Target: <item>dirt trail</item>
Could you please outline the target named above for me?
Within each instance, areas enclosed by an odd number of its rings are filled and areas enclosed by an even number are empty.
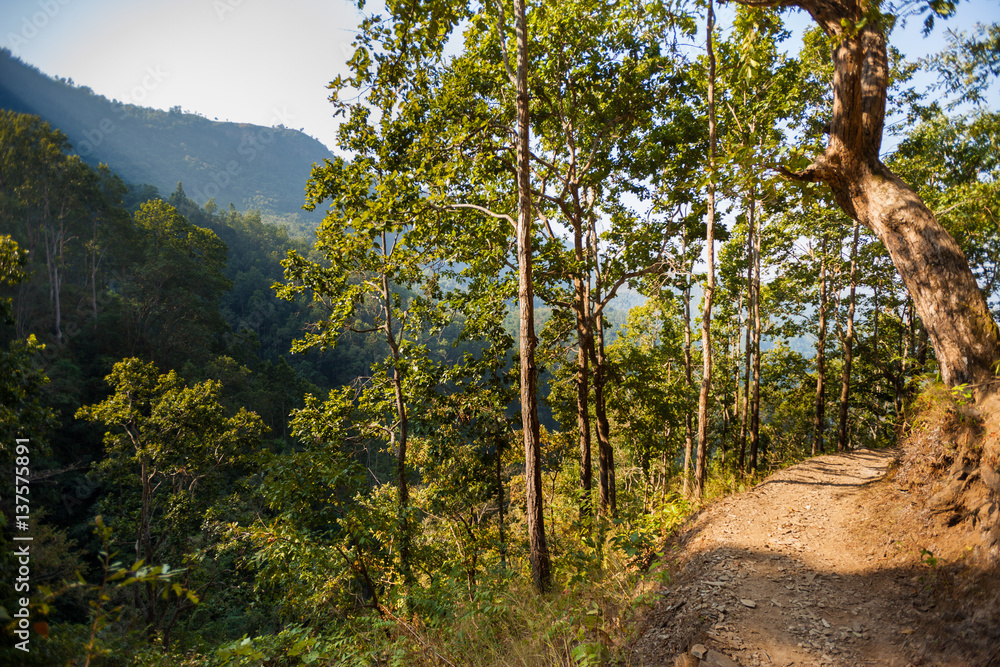
[[[717,665],[886,665],[904,667],[910,664],[968,664],[934,657],[934,613],[927,613],[934,604],[924,578],[929,568],[895,567],[889,564],[883,543],[875,547],[859,528],[865,518],[879,514],[878,501],[864,489],[885,475],[897,452],[862,450],[846,454],[821,456],[779,472],[748,492],[727,498],[705,508],[680,535],[678,554],[680,572],[647,619],[647,626],[634,646],[636,662],[642,665],[675,665],[675,657],[699,643],[712,651],[701,667]],[[904,546],[919,554],[916,544]]]

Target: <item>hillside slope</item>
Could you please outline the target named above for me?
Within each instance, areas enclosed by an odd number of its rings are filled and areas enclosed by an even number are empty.
[[[69,136],[74,151],[91,164],[106,163],[125,180],[137,184],[147,183],[156,186],[164,196],[171,193],[181,181],[188,196],[201,205],[212,197],[223,209],[233,202],[241,210],[256,208],[282,214],[301,213],[305,186],[312,164],[332,155],[322,143],[296,130],[285,127],[277,109],[273,127],[214,121],[178,110],[166,112],[111,100],[63,80],[54,79],[16,58],[7,50],[0,50],[0,108],[37,115]],[[150,70],[146,84],[154,86],[161,74]]]
[[[635,646],[634,665],[761,665],[986,665],[1000,659],[1000,630],[995,573],[970,554],[982,541],[982,531],[967,522],[950,528],[934,521],[896,480],[894,464],[899,451],[863,451],[817,457],[777,473],[747,493],[723,498],[696,515],[676,542],[675,584],[663,590],[661,599],[647,616]]]

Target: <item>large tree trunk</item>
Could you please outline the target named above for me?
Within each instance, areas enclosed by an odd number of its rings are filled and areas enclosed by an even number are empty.
[[[703,496],[706,477],[708,438],[708,413],[712,376],[712,347],[710,331],[712,303],[715,286],[714,256],[715,187],[710,178],[707,190],[707,217],[706,250],[707,275],[702,323],[703,374],[699,399],[698,441],[695,464],[694,497],[699,498]],[[707,23],[707,42],[708,64],[709,166],[710,177],[714,178],[714,168],[716,145],[716,123],[714,101],[715,69],[715,59],[712,40],[715,20],[713,1],[709,0]]]
[[[539,592],[546,592],[551,586],[550,558],[545,537],[541,482],[540,439],[540,427],[537,412],[535,349],[537,342],[534,329],[533,313],[532,252],[532,216],[530,196],[529,107],[527,76],[527,30],[524,0],[514,0],[516,44],[517,170],[518,199],[517,244],[519,283],[518,297],[519,301],[520,394],[525,455],[526,510],[529,538],[529,555],[534,585]]]
[[[795,4],[809,12],[826,33],[837,41],[834,51],[833,109],[827,150],[801,173],[783,172],[799,180],[828,183],[837,202],[846,213],[872,230],[883,242],[912,299],[938,358],[943,381],[950,385],[982,381],[992,376],[992,365],[1000,356],[1000,333],[960,247],[913,190],[887,168],[879,159],[884,123],[889,74],[885,26],[877,15],[865,15],[867,4],[857,0],[796,0]],[[773,6],[789,4],[781,0],[742,0],[745,5]],[[857,26],[864,17],[868,20],[859,30]]]

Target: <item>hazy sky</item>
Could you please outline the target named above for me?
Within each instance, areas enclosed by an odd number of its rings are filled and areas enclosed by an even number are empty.
[[[332,147],[336,131],[326,85],[345,69],[359,15],[350,0],[1,0],[0,5],[0,43],[46,74],[70,78],[111,99],[164,109],[177,105],[210,118],[300,128]]]
[[[327,98],[326,83],[344,71],[359,16],[354,4],[347,0],[0,0],[0,43],[46,74],[70,78],[111,99],[164,109],[177,105],[210,118],[300,128],[334,148],[336,127]],[[999,0],[973,0],[960,4],[958,18],[943,25],[956,28],[1000,20]],[[913,58],[942,47],[941,28],[933,39],[919,37],[920,20],[913,20],[909,30],[894,33],[891,42]],[[799,26],[809,21],[807,15],[791,21]]]

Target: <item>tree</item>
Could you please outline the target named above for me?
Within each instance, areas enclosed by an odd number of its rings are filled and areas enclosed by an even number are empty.
[[[241,408],[228,418],[219,400],[222,385],[210,380],[188,387],[174,371],[161,376],[154,364],[131,358],[117,363],[106,380],[115,392],[102,402],[80,408],[76,418],[100,423],[109,429],[104,434],[105,457],[95,468],[122,492],[105,500],[124,525],[131,525],[135,560],[148,564],[188,558],[200,549],[209,549],[203,534],[207,510],[224,494],[226,473],[235,469],[249,452],[256,448],[264,426],[258,416]],[[160,633],[163,646],[169,647],[171,632],[181,613],[197,602],[194,597],[176,599],[173,605],[161,603],[167,592],[158,588],[156,581],[135,588],[134,602],[141,615],[150,640]],[[206,590],[221,573],[189,572],[187,588]]]
[[[192,224],[168,203],[158,199],[145,202],[134,215],[137,257],[135,263],[124,273],[120,291],[123,298],[127,343],[132,354],[141,354],[165,364],[174,363],[180,354],[206,350],[209,337],[223,329],[224,324],[218,309],[221,296],[231,285],[223,273],[226,261],[226,247],[214,232]]]
[[[940,83],[947,92],[956,96],[955,100],[948,105],[949,110],[963,102],[972,102],[978,106],[985,102],[985,92],[991,80],[1000,75],[1000,24],[996,23],[985,25],[977,23],[972,35],[962,32],[948,31],[947,38],[949,45],[944,51],[927,59],[926,64],[938,72]]]
[[[828,236],[824,232],[818,253],[820,266],[819,275],[818,330],[816,348],[816,368],[817,374],[812,452],[813,457],[824,452],[824,436],[826,423],[825,414],[826,353],[827,339],[828,283],[827,271],[828,261]]]
[[[761,171],[760,164],[781,160],[786,150],[782,146],[788,127],[812,127],[816,123],[809,116],[824,87],[816,81],[815,68],[801,57],[790,57],[782,52],[781,43],[791,35],[777,14],[750,7],[737,7],[731,35],[718,43],[719,72],[721,168],[726,174],[718,180],[724,193],[740,210],[733,233],[740,235],[740,250],[724,248],[724,262],[719,266],[724,285],[735,281],[735,276],[726,276],[738,267],[745,267],[745,287],[747,310],[743,369],[744,373],[738,461],[741,470],[747,461],[747,440],[749,435],[751,470],[756,462],[760,430],[760,344],[763,326],[773,326],[773,319],[762,303],[762,268],[767,265],[776,268],[784,261],[784,250],[774,244],[780,224],[775,214],[794,205],[802,188],[782,186],[780,179]],[[729,287],[731,300],[744,292]]]
[[[893,18],[861,0],[798,0],[788,3],[777,0],[735,0],[741,4],[766,8],[792,4],[807,11],[832,41],[834,68],[832,113],[827,149],[802,170],[779,169],[786,177],[803,182],[822,182],[828,184],[838,205],[851,217],[871,229],[886,247],[913,300],[917,313],[927,329],[939,363],[943,381],[950,385],[981,381],[991,376],[994,362],[1000,357],[1000,332],[960,248],[916,193],[880,161],[889,77],[887,33]],[[935,12],[951,14],[953,3],[930,3]]]
[[[286,283],[279,285],[278,295],[291,301],[300,293],[309,293],[321,316],[314,329],[293,344],[293,352],[334,348],[344,332],[376,337],[388,355],[371,370],[362,404],[370,407],[366,420],[396,455],[397,516],[400,569],[407,585],[412,584],[409,492],[407,455],[410,432],[410,402],[415,400],[414,386],[406,375],[428,356],[420,338],[437,332],[449,318],[440,304],[440,290],[432,269],[440,248],[432,242],[434,223],[440,216],[430,210],[419,210],[419,199],[408,176],[404,156],[410,146],[398,141],[398,123],[384,117],[380,128],[356,124],[357,147],[368,146],[351,164],[339,158],[315,169],[310,184],[310,207],[329,200],[333,203],[317,235],[316,249],[324,255],[325,262],[313,262],[292,250],[285,261]],[[381,411],[390,404],[392,419],[385,420]]]
[[[498,540],[494,554],[498,555],[500,568],[506,569],[504,458],[510,446],[516,441],[517,435],[506,415],[506,408],[516,397],[511,376],[504,377],[502,369],[508,362],[513,338],[495,331],[482,330],[474,317],[467,321],[464,336],[477,330],[495,341],[478,356],[466,354],[463,362],[441,370],[437,391],[429,392],[419,406],[421,418],[414,428],[417,464],[421,473],[426,531],[432,531],[432,542],[439,542],[446,526],[456,545],[451,552],[437,545],[446,568],[456,563],[465,574],[469,600],[475,599],[478,576],[492,539]],[[495,301],[493,308],[505,305]],[[434,539],[434,528],[441,530]]]
[[[619,439],[637,459],[645,481],[642,506],[644,512],[654,506],[649,489],[655,486],[655,464],[660,458],[660,490],[664,497],[668,491],[668,483],[674,472],[675,446],[686,434],[677,427],[693,409],[683,360],[685,337],[680,331],[683,326],[689,330],[690,321],[685,322],[679,299],[665,290],[661,294],[630,310],[624,330],[609,347],[608,353],[616,380],[609,393],[609,407],[620,434]]]
[[[707,472],[708,425],[709,398],[712,380],[712,364],[711,315],[715,286],[715,215],[716,211],[715,192],[716,125],[715,104],[715,54],[713,46],[713,35],[715,20],[713,1],[709,0],[707,22],[707,31],[706,45],[708,57],[708,100],[709,145],[708,166],[706,254],[707,277],[704,295],[702,326],[702,342],[703,372],[699,400],[697,454],[695,460],[695,475],[693,493],[696,498],[702,498]]]
[[[45,349],[32,334],[22,341],[8,335],[7,328],[14,324],[12,299],[2,294],[27,278],[25,268],[28,263],[27,255],[9,235],[0,235],[0,342],[5,344],[6,349],[0,349],[0,433],[4,440],[0,448],[5,461],[12,455],[14,438],[30,438],[42,441],[41,434],[53,424],[54,414],[41,400],[41,392],[48,379],[33,363],[33,356]]]
[[[5,111],[0,114],[0,213],[29,251],[33,262],[44,263],[48,307],[47,312],[27,317],[29,312],[21,313],[19,326],[23,331],[33,329],[37,320],[45,320],[53,342],[60,347],[64,342],[64,333],[68,324],[64,303],[67,290],[75,287],[82,275],[90,274],[92,314],[96,312],[97,275],[101,257],[111,246],[110,237],[123,231],[124,212],[120,207],[122,185],[103,165],[95,172],[77,156],[69,155],[70,146],[66,137],[36,116]],[[25,283],[19,303],[21,309],[40,308],[33,298],[24,298],[32,284]]]
[[[856,220],[853,229],[850,258],[848,307],[846,318],[846,330],[842,336],[843,356],[841,387],[838,414],[838,429],[837,452],[847,451],[849,445],[848,414],[854,348],[857,275],[857,259],[859,239],[859,227]]]
[[[551,564],[545,536],[541,486],[540,433],[537,408],[537,370],[535,364],[535,349],[537,342],[534,330],[532,261],[532,208],[530,185],[530,157],[529,138],[530,126],[528,84],[528,39],[525,0],[514,0],[514,15],[516,42],[516,112],[517,126],[516,161],[518,202],[516,227],[518,278],[519,329],[521,385],[522,436],[524,440],[527,513],[532,575],[536,589],[545,593],[551,586]]]

